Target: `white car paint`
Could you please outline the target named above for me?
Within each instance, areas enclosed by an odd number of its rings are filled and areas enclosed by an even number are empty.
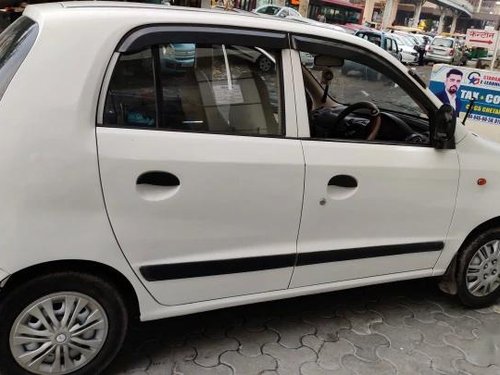
[[[297,51],[284,52],[284,77],[295,89],[285,90],[287,139],[250,139],[214,135],[154,134],[96,128],[99,91],[118,42],[131,30],[144,24],[209,24],[275,30],[327,38],[363,48],[384,58],[410,80],[439,107],[439,100],[417,84],[402,65],[385,51],[357,37],[324,28],[263,17],[171,7],[117,3],[78,2],[63,4],[46,4],[28,7],[24,15],[39,23],[40,35],[0,101],[0,122],[5,126],[0,142],[4,158],[0,166],[4,179],[0,192],[5,197],[0,215],[2,257],[0,279],[34,265],[61,260],[86,260],[110,266],[128,278],[139,301],[142,321],[242,304],[419,277],[442,275],[467,235],[479,224],[500,215],[498,146],[470,135],[464,127],[456,127],[457,150],[438,151],[431,148],[373,145],[358,150],[356,145],[332,143],[315,148],[311,141],[299,139],[310,136]],[[243,276],[216,276],[199,281],[147,283],[136,270],[142,265],[169,260],[200,260],[253,254],[278,253],[340,248],[444,239],[445,247],[439,256],[389,256],[382,260],[358,260],[345,265],[324,264],[320,268],[298,267],[288,290],[291,270],[250,272]],[[219,181],[196,197],[185,197],[179,192],[171,196],[178,200],[175,219],[154,207],[154,199],[144,202],[132,182],[144,162],[159,165],[166,159],[188,179],[196,180],[196,175],[208,167]],[[352,209],[347,206],[349,198],[327,190],[327,179],[351,166],[359,173],[359,195]],[[348,222],[330,233],[327,224],[335,224],[318,202],[326,197],[326,208]],[[187,252],[179,253],[177,247],[163,255],[157,243],[167,237]],[[288,190],[284,196],[265,188],[285,183]],[[478,177],[488,178],[489,185],[482,189],[475,184]],[[303,189],[305,188],[302,228],[298,228]],[[202,155],[183,148],[195,144],[206,152]],[[205,203],[210,211],[197,222],[197,214]],[[227,196],[233,206],[216,206]],[[169,228],[153,222],[154,218],[167,221]],[[162,140],[171,144],[170,150],[159,147]],[[221,160],[229,155],[234,159],[232,165]],[[122,162],[128,157],[132,163],[130,170]],[[359,213],[359,221],[348,216],[354,211]],[[385,203],[382,217],[375,211]],[[269,179],[252,183],[253,177]],[[252,174],[245,177],[238,173],[242,170]],[[352,158],[341,151],[355,152]],[[264,201],[247,201],[250,196]],[[148,211],[156,216],[142,217]],[[250,237],[253,247],[245,246]],[[222,230],[232,234],[223,238]],[[385,180],[375,179],[381,173]]]

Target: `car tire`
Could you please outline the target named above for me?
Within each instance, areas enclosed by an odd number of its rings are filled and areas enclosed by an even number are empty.
[[[0,328],[0,373],[9,375],[50,374],[92,375],[101,373],[111,362],[118,352],[125,338],[129,321],[126,307],[123,298],[111,284],[96,276],[75,272],[59,272],[35,278],[14,288],[3,297],[0,303],[0,314],[2,321]],[[21,360],[23,354],[28,361]]]
[[[462,303],[467,306],[476,308],[490,305],[494,303],[500,295],[500,227],[491,229],[481,234],[467,244],[460,253],[457,258],[457,294]]]
[[[267,57],[262,55],[262,56],[259,57],[256,62],[258,68],[261,72],[266,73],[270,72],[273,68],[274,67],[274,63]]]

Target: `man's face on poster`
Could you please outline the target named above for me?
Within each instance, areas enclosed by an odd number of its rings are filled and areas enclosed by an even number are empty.
[[[445,84],[445,88],[448,93],[454,95],[459,89],[461,84],[462,76],[457,74],[450,74],[446,79]]]

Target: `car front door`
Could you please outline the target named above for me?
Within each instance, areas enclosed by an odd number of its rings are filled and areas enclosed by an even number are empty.
[[[429,123],[427,119],[435,108],[416,83],[385,60],[359,47],[323,40],[316,42],[297,36],[294,41],[299,51],[330,57],[331,64],[336,65],[339,60],[364,65],[376,74],[360,75],[337,66],[315,66],[312,70],[305,67],[295,70],[299,131],[305,155],[306,173],[304,204],[298,243],[298,259],[291,286],[296,287],[413,271],[416,276],[420,271],[432,269],[442,250],[453,213],[459,175],[457,154],[455,150],[437,150],[430,146],[428,137]],[[363,134],[373,134],[367,109],[338,123],[335,117],[349,105],[362,102],[366,108],[366,102],[377,105],[383,113],[381,126],[373,139]],[[330,70],[334,79],[330,82],[327,100],[320,102],[323,90],[321,78],[325,70]]]
[[[296,257],[296,245],[303,195],[304,163],[301,144],[296,138],[292,82],[286,33],[279,33],[192,27],[184,32],[164,25],[131,33],[117,49],[103,92],[97,129],[99,161],[104,196],[111,224],[122,251],[149,291],[162,304],[175,305],[288,288]],[[277,65],[264,73],[248,55],[248,49],[274,57]]]

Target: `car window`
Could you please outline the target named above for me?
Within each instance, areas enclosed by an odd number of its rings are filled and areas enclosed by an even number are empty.
[[[368,103],[373,104],[382,112],[380,132],[378,140],[409,144],[414,143],[430,145],[428,134],[429,129],[428,116],[428,111],[422,106],[405,90],[395,81],[379,69],[375,69],[364,62],[366,58],[360,54],[360,59],[341,59],[343,66],[317,66],[307,67],[304,63],[302,67],[310,122],[311,136],[317,138],[332,138],[362,140],[366,140],[367,132],[371,125],[366,108],[358,108],[359,114],[351,114],[348,119],[339,123],[335,119],[342,111],[351,105],[362,103]]]
[[[279,12],[278,16],[284,18],[290,15],[288,10],[284,8]]]
[[[386,50],[388,51],[392,51],[393,49],[393,40],[389,38],[387,38],[385,39],[386,45]]]
[[[36,39],[38,32],[38,24],[27,17],[21,17],[0,34],[0,100],[12,79],[33,45]]]
[[[275,62],[281,57],[279,51],[268,51],[258,48],[219,44],[171,43],[161,45],[130,55],[121,54],[117,63],[110,82],[104,112],[104,123],[108,125],[154,129],[219,133],[241,135],[284,135],[281,111],[279,64]],[[155,81],[155,70],[158,76]]]
[[[435,38],[432,43],[433,46],[451,48],[453,45],[453,41],[449,39]]]
[[[261,13],[271,15],[276,15],[280,10],[280,8],[278,7],[272,6],[269,6],[262,8],[256,11],[259,13]]]

